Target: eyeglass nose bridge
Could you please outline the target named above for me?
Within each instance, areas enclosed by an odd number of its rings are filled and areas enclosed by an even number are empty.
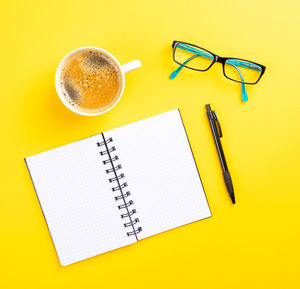
[[[215,62],[219,62],[220,63],[225,64],[225,62],[227,58],[218,56],[219,55],[215,55]]]

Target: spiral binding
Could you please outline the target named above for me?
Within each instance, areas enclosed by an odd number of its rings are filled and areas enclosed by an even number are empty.
[[[114,146],[108,147],[108,143],[109,144],[113,142],[113,138],[111,137],[106,140],[103,133],[102,134],[103,141],[96,143],[98,147],[103,147],[103,149],[99,152],[101,156],[106,156],[107,158],[101,162],[105,165],[110,165],[112,166],[104,171],[111,176],[108,179],[110,183],[116,183],[116,186],[112,186],[112,192],[118,192],[118,195],[114,196],[115,201],[120,202],[117,206],[118,210],[122,210],[122,214],[119,216],[123,219],[128,218],[128,222],[124,223],[124,227],[127,228],[131,227],[132,231],[127,232],[127,236],[134,236],[138,241],[137,234],[142,231],[142,227],[135,228],[134,224],[135,225],[140,222],[139,218],[131,217],[137,213],[135,209],[128,208],[135,204],[134,203],[133,200],[126,200],[131,195],[129,190],[123,194],[123,190],[128,186],[127,182],[122,181],[125,177],[124,173],[120,173],[116,171],[123,169],[122,168],[121,164],[115,165],[115,161],[119,160],[119,158],[116,154],[115,156],[110,155],[116,151],[116,147]]]

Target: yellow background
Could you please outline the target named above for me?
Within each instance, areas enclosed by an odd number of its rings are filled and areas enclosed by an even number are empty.
[[[0,263],[0,288],[244,288],[300,288],[299,268],[300,154],[300,113],[299,79],[300,63],[299,16],[300,4],[298,0],[274,1],[251,0],[211,1],[156,1],[61,1],[1,1],[0,23],[1,29],[1,107],[0,120],[1,128]],[[109,129],[179,107],[181,111],[212,211],[213,217],[147,239],[125,248],[120,249],[65,267],[60,266],[26,167],[23,158],[79,139]],[[88,45],[101,47],[113,53],[122,63],[139,58],[144,67],[127,75],[125,92],[119,104],[105,115],[96,117],[79,116],[65,108],[57,97],[54,85],[54,76],[58,63],[71,50]],[[268,68],[258,85],[246,86],[249,97],[248,103],[241,102],[241,86],[225,78],[218,63],[205,73],[183,69],[175,80],[169,80],[169,75],[177,66],[172,60],[172,40],[181,40],[197,44],[220,55],[246,58],[263,64]],[[207,102],[217,111],[224,133],[223,144],[235,188],[237,204],[233,206],[226,191],[218,158],[204,108]]]

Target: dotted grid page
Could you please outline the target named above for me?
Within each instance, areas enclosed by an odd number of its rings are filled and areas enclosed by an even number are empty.
[[[61,265],[67,265],[111,250],[136,242],[135,236],[128,237],[115,200],[111,185],[108,180],[108,175],[104,172],[108,167],[101,162],[109,157],[100,155],[100,150],[104,150],[103,146],[99,147],[95,143],[103,141],[101,134],[26,158],[26,161],[51,235],[60,261]]]
[[[117,153],[122,161],[122,167],[128,184],[130,188],[131,195],[136,211],[135,217],[140,220],[134,227],[142,226],[142,230],[138,235],[138,239],[142,239],[167,230],[211,216],[211,214],[201,182],[185,131],[180,115],[179,110],[174,110],[138,122],[105,132],[104,134],[106,138],[113,137],[116,145]]]

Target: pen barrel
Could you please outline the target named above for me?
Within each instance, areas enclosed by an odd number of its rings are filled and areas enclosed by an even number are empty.
[[[233,187],[231,177],[229,172],[227,171],[225,171],[224,174],[224,178],[227,190],[228,190],[228,192],[230,195],[231,197],[234,193],[233,192]]]

